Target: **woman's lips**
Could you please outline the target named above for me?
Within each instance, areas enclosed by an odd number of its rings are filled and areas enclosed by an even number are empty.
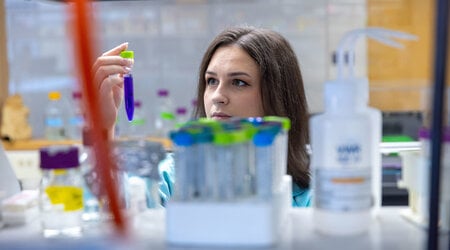
[[[211,118],[217,120],[226,120],[230,118],[231,118],[231,116],[224,113],[213,113]]]

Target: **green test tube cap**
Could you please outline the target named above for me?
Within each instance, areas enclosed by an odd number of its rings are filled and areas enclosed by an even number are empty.
[[[130,50],[124,50],[126,51],[122,51],[120,54],[121,57],[124,58],[130,59],[134,59],[134,51]]]

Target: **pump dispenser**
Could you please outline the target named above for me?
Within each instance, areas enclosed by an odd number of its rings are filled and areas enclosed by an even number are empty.
[[[367,36],[390,46],[399,47],[400,44],[390,38],[412,39],[416,37],[405,33],[378,28],[368,28],[351,31],[344,35],[339,44],[337,55],[338,79],[325,83],[325,112],[310,119],[312,157],[311,158],[311,166],[313,177],[314,217],[316,230],[322,233],[332,235],[353,235],[363,233],[368,230],[371,219],[371,212],[381,205],[381,157],[379,149],[379,144],[381,140],[381,115],[380,111],[367,106],[368,98],[368,81],[363,78],[355,78],[353,74],[354,48],[357,38]],[[349,65],[344,72],[344,53],[349,52]]]

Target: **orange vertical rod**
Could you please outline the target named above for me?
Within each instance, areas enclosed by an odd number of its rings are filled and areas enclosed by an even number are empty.
[[[120,209],[119,198],[116,181],[111,175],[110,172],[117,169],[115,162],[111,159],[112,154],[110,142],[103,137],[102,132],[105,127],[104,122],[101,117],[100,105],[98,101],[99,92],[93,81],[94,72],[92,72],[92,66],[94,62],[94,48],[95,42],[93,29],[94,23],[91,17],[92,13],[90,7],[90,1],[86,0],[76,0],[72,5],[74,41],[75,51],[75,56],[77,60],[78,74],[79,81],[82,86],[87,120],[92,133],[94,144],[94,150],[97,162],[96,167],[99,173],[99,177],[110,203],[110,209],[114,219],[114,223],[118,232],[125,235],[126,229],[126,223]]]

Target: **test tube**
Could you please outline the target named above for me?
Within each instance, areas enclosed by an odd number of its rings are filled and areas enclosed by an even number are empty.
[[[232,147],[234,156],[232,166],[233,166],[234,186],[234,192],[237,198],[246,198],[250,197],[253,193],[251,169],[250,161],[251,157],[249,145],[251,141],[251,128],[244,126],[241,123],[241,127],[236,129],[232,133],[233,139],[233,143]]]
[[[233,147],[233,137],[231,131],[222,131],[214,134],[213,143],[214,141],[214,151],[216,166],[215,170],[218,178],[216,184],[218,188],[218,197],[219,201],[230,201],[235,198],[234,189],[234,185],[233,160],[236,157],[232,154],[234,153]]]
[[[191,134],[186,131],[181,130],[171,132],[170,136],[176,147],[174,152],[175,166],[175,180],[173,200],[178,201],[185,201],[192,200],[194,197],[195,189],[194,182],[192,178],[193,174],[192,167],[195,166],[196,158],[194,144],[195,143],[194,138]]]
[[[197,158],[196,156],[197,161],[196,165],[195,178],[196,193],[200,199],[205,200],[209,198],[209,192],[214,192],[218,189],[213,186],[208,187],[207,182],[209,178],[213,178],[214,181],[217,178],[213,175],[216,173],[211,173],[209,166],[213,164],[212,149],[212,145],[213,135],[210,129],[206,127],[202,127],[195,135],[195,143]]]
[[[223,128],[220,122],[210,119],[200,119],[197,121],[197,125],[200,126],[205,134],[211,141],[202,145],[200,150],[203,152],[203,156],[199,156],[204,159],[205,187],[205,200],[212,201],[216,201],[220,199],[219,190],[219,178],[220,178],[218,170],[218,163],[216,157],[217,145],[214,144],[214,138],[215,134],[223,131]]]
[[[271,199],[272,197],[274,185],[274,168],[276,165],[276,145],[274,141],[280,129],[277,126],[269,125],[258,127],[258,131],[253,138],[253,142],[255,146],[256,179],[256,191],[257,195],[260,199],[265,201]]]
[[[287,167],[288,161],[287,163],[288,153],[288,140],[289,140],[288,136],[291,125],[290,119],[286,117],[271,116],[267,116],[263,118],[264,122],[278,123],[281,127],[279,134],[275,139],[276,157],[274,166],[275,170],[274,175],[274,183],[277,185],[281,183],[282,178],[287,172]]]
[[[127,117],[129,121],[133,120],[134,108],[134,98],[133,81],[133,77],[131,73],[131,66],[130,68],[130,72],[126,74],[125,73],[123,77],[124,79],[124,100]],[[120,53],[121,57],[129,59],[134,60],[134,52],[130,50],[125,50]]]

